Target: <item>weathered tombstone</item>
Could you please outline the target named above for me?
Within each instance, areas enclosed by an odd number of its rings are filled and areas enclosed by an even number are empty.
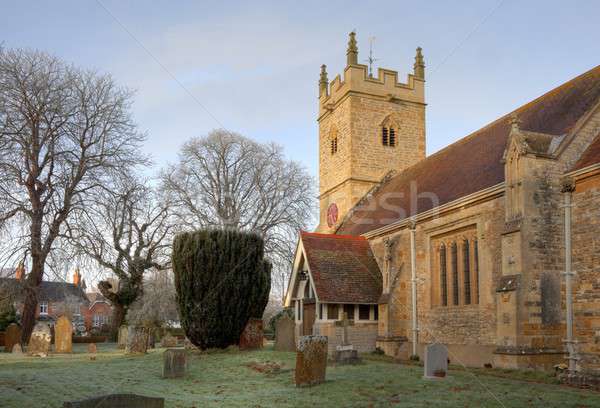
[[[95,343],[89,343],[87,347],[87,352],[91,354],[93,354],[97,353],[97,347]]]
[[[295,376],[295,383],[297,387],[314,385],[319,384],[325,381],[327,361],[328,341],[326,336],[311,335],[300,337],[298,344],[296,361]]]
[[[445,378],[448,368],[448,352],[446,346],[435,343],[435,344],[426,345],[424,363],[424,378],[433,379]]]
[[[34,327],[33,331],[30,338],[27,350],[27,354],[34,356],[46,357],[50,348],[51,340],[51,332],[50,328],[48,324],[42,322],[38,322]]]
[[[184,348],[187,350],[198,350],[198,347],[196,346],[186,337],[184,340]]]
[[[111,395],[100,396],[78,401],[65,402],[62,408],[164,408],[164,398],[147,397],[134,394],[109,394]]]
[[[127,345],[128,327],[127,325],[122,325],[119,327],[118,334],[118,341],[117,348],[120,349],[125,349]]]
[[[263,323],[262,319],[254,318],[250,318],[243,331],[240,337],[239,346],[240,350],[248,350],[262,348],[263,346]]]
[[[172,348],[177,346],[177,338],[173,336],[169,333],[167,333],[162,337],[161,342],[161,347],[166,348]]]
[[[68,317],[64,316],[60,316],[57,320],[55,324],[55,343],[54,348],[56,353],[72,353],[72,337],[73,327],[71,322]]]
[[[151,328],[148,328],[147,331],[148,348],[150,349],[155,348],[155,330]]]
[[[22,348],[20,343],[15,343],[17,344],[14,344],[12,349],[12,353],[16,355],[22,355],[23,353]]]
[[[280,318],[276,321],[275,326],[275,340],[274,349],[278,351],[296,351],[295,334],[295,322],[286,314]]]
[[[4,342],[5,346],[5,352],[11,352],[15,344],[20,344],[22,332],[21,327],[15,323],[11,323],[7,328],[5,332]]]
[[[149,341],[148,340],[149,333],[148,328],[140,326],[130,326],[128,329],[127,340],[126,353],[146,353],[147,351]]]
[[[187,367],[187,353],[185,349],[167,349],[163,354],[164,363],[163,366],[163,378],[177,378],[184,377],[186,373]]]
[[[337,346],[335,352],[334,359],[337,364],[355,364],[360,362],[360,359],[358,355],[358,351],[349,343],[348,327],[353,325],[355,323],[351,320],[348,320],[347,313],[344,313],[342,321],[336,321],[336,326],[342,326],[342,344]]]

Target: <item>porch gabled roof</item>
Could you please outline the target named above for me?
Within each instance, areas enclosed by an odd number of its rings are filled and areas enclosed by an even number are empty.
[[[376,304],[382,292],[382,276],[367,239],[360,236],[354,236],[301,232],[300,239],[309,271],[313,280],[315,290],[319,301],[329,303],[351,303]]]

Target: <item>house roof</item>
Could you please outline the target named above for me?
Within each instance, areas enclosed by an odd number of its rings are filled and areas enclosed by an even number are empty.
[[[567,134],[575,125],[577,121],[597,103],[600,98],[600,65],[495,121],[483,128],[452,144],[403,171],[382,184],[371,196],[365,199],[354,208],[338,228],[338,234],[360,235],[498,184],[504,181],[504,167],[502,160],[510,131],[511,117],[517,116],[520,121],[520,128],[525,131],[560,136]],[[530,142],[535,150],[549,149],[551,144],[550,138],[532,137]]]
[[[382,291],[382,276],[367,239],[363,237],[341,235],[301,232],[300,237],[318,298],[320,302],[337,303],[377,303]]]
[[[589,145],[571,171],[579,170],[597,163],[600,163],[600,134],[598,134],[592,143]]]
[[[87,303],[88,299],[82,287],[71,283],[50,281],[42,281],[39,288],[38,297],[38,301],[58,302],[66,300],[69,297],[78,298]],[[13,278],[0,278],[0,291],[6,290],[13,291],[17,296],[21,295],[23,288],[23,282]]]

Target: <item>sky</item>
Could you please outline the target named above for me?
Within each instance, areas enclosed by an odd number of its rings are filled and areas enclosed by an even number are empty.
[[[416,46],[422,46],[426,62],[427,154],[431,154],[558,85],[600,64],[600,42],[598,38],[599,1],[586,1],[421,1],[361,2],[349,1],[309,2],[273,1],[232,2],[174,1],[33,1],[19,2],[0,0],[3,21],[0,27],[0,43],[9,48],[32,48],[44,50],[78,66],[112,74],[118,83],[136,91],[133,112],[140,129],[149,135],[144,150],[154,158],[155,170],[177,159],[179,147],[191,137],[201,136],[215,128],[225,128],[263,142],[273,141],[283,146],[288,158],[301,162],[315,176],[318,170],[317,121],[319,65],[327,63],[330,80],[343,71],[348,31],[356,30],[361,63],[368,57],[369,38],[373,36],[376,66],[398,71],[403,82],[412,70]]]

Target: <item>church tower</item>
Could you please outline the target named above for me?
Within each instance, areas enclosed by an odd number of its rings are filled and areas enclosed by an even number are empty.
[[[425,158],[425,132],[424,63],[421,48],[417,48],[413,74],[408,75],[407,83],[398,82],[398,72],[379,68],[376,78],[370,75],[368,66],[358,63],[358,51],[355,33],[350,32],[347,52],[347,62],[342,79],[339,75],[329,84],[325,65],[321,66],[319,85],[319,184],[320,220],[317,232],[334,233],[339,224],[358,201],[392,171],[399,172]]]

